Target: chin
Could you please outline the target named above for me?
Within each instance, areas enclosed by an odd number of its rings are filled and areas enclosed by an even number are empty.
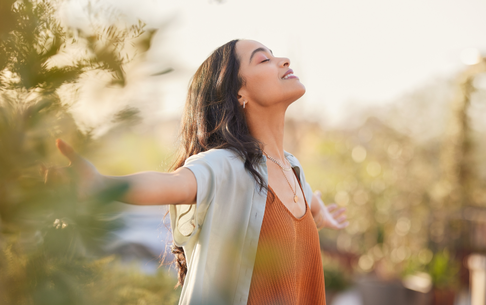
[[[302,90],[294,92],[296,93],[294,95],[293,93],[290,104],[294,103],[296,101],[304,95],[306,90],[305,91],[305,87],[302,86]]]
[[[301,97],[305,94],[306,90],[305,86],[302,84],[301,83],[301,88],[298,92],[297,95],[298,95],[297,99]]]

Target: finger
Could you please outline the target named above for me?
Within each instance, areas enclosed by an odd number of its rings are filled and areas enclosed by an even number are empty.
[[[342,208],[338,209],[339,210],[333,212],[332,214],[333,218],[337,218],[338,217],[346,211],[346,209],[345,208]]]
[[[334,210],[338,208],[338,205],[334,203],[333,203],[327,206],[327,208],[328,212],[332,213]]]
[[[56,139],[56,145],[62,154],[70,160],[71,164],[76,162],[80,158],[78,154],[76,153],[72,147],[62,140],[60,139]]]
[[[317,190],[314,192],[314,195],[319,198],[323,197],[322,196],[322,195],[321,191]]]
[[[348,226],[349,224],[349,223],[347,220],[346,222],[340,223],[335,223],[333,224],[333,228],[338,229],[342,229]]]
[[[338,218],[337,217],[336,221],[341,224],[342,223],[346,221],[347,217],[346,216],[342,216]]]
[[[344,222],[346,223],[339,224],[339,228],[341,229],[346,228],[349,224],[349,222]]]

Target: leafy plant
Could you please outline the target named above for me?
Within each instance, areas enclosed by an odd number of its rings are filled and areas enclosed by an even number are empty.
[[[457,287],[458,281],[458,275],[460,267],[459,263],[455,261],[448,251],[444,250],[435,254],[432,259],[427,269],[429,274],[431,275],[433,286],[439,289],[449,289]]]
[[[0,3],[0,245],[0,300],[5,304],[132,304],[134,299],[146,300],[146,304],[172,303],[177,292],[172,289],[174,285],[166,275],[157,275],[155,279],[134,272],[130,273],[116,264],[100,259],[101,249],[108,233],[120,224],[112,220],[115,209],[110,203],[126,190],[127,185],[115,185],[88,199],[80,200],[76,193],[75,181],[69,173],[52,166],[61,157],[55,148],[55,138],[63,137],[84,154],[92,150],[92,129],[80,130],[69,111],[76,100],[63,89],[76,88],[82,76],[92,72],[108,73],[113,78],[107,85],[126,85],[124,67],[132,59],[126,54],[124,46],[134,39],[145,40],[143,51],[147,50],[154,31],[145,34],[143,22],[127,27],[96,27],[91,35],[63,28],[55,16],[56,2],[41,0],[7,0]],[[139,113],[134,107],[120,111],[109,124],[122,124],[131,121]],[[60,63],[57,57],[61,54],[66,57],[72,46],[86,51]],[[108,278],[114,285],[100,289]],[[156,286],[149,281],[159,281]]]

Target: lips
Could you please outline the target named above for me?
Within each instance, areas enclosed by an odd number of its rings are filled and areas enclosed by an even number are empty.
[[[293,70],[291,69],[289,69],[282,77],[283,80],[287,75],[292,74],[293,74]]]

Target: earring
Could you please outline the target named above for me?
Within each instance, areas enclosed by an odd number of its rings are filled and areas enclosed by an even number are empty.
[[[247,101],[244,101],[243,106],[243,108],[245,108]]]

